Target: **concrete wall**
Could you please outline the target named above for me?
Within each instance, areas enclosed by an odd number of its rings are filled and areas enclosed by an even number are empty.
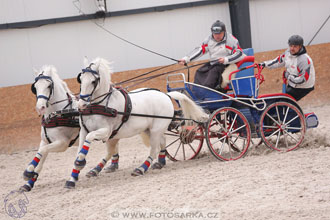
[[[252,44],[254,49],[258,52],[286,48],[288,39],[291,35],[296,34],[302,35],[307,45],[317,31],[330,14],[330,0],[250,0],[250,16],[251,22]],[[330,42],[330,19],[313,41],[311,45]]]
[[[114,62],[114,72],[170,64],[174,61],[157,56],[126,43],[114,37],[101,29],[91,21],[81,21],[42,26],[37,28],[23,29],[0,30],[0,42],[7,43],[0,43],[0,51],[6,51],[0,54],[0,64],[6,79],[0,81],[0,86],[4,86],[31,83],[34,78],[32,71],[32,67],[39,67],[45,64],[54,64],[62,78],[74,78],[82,67],[82,60],[84,56],[92,59],[98,55]],[[200,44],[209,33],[210,26],[217,18],[230,25],[230,17],[227,3],[213,5],[158,12],[108,18],[104,20],[100,19],[94,21],[117,35],[139,45],[176,59],[180,58]],[[13,79],[13,75],[18,76]]]

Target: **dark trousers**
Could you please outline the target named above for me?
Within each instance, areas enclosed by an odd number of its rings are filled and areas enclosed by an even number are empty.
[[[212,66],[209,62],[198,69],[195,74],[194,83],[208,87],[214,89],[219,85],[220,85],[222,81],[222,77],[221,75],[223,72],[225,68],[225,65],[223,64],[217,63],[213,65]]]
[[[286,88],[286,93],[290,95],[294,98],[295,98],[297,102],[299,100],[301,99],[309,93],[314,90],[314,87],[310,88],[294,88],[288,85]]]

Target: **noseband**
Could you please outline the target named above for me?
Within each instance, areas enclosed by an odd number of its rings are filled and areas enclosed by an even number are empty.
[[[48,102],[50,98],[53,93],[54,87],[54,83],[51,77],[50,76],[46,76],[42,73],[37,77],[36,76],[35,81],[31,86],[31,90],[33,94],[35,94],[37,99],[41,98],[46,100],[47,102],[47,108],[48,106]],[[35,83],[36,83],[41,79],[45,79],[50,82],[51,82],[50,90],[49,95],[48,97],[44,95],[37,95],[37,92],[35,87]]]
[[[98,72],[94,70],[91,69],[91,66],[95,64],[93,63],[91,63],[90,66],[84,69],[82,69],[82,72],[78,74],[77,79],[78,83],[82,84],[80,78],[82,74],[87,73],[91,73],[95,79],[94,87],[91,93],[90,94],[86,94],[84,95],[80,94],[79,98],[86,102],[90,102],[91,101],[91,97],[94,92],[96,89],[97,85],[98,85],[100,80],[100,76]]]

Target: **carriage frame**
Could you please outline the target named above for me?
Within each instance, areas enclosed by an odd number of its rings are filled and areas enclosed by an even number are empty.
[[[183,121],[177,120],[172,122],[166,134],[168,141],[166,150],[168,158],[173,161],[195,159],[201,150],[205,140],[210,151],[216,158],[222,161],[236,160],[243,157],[247,152],[250,145],[258,145],[263,143],[268,147],[274,150],[284,152],[291,151],[297,148],[303,141],[306,129],[318,127],[318,121],[317,116],[313,113],[304,114],[302,109],[293,97],[285,93],[285,86],[284,85],[282,93],[259,95],[259,91],[260,85],[264,80],[261,67],[254,62],[253,49],[244,49],[244,53],[248,55],[237,65],[238,69],[230,73],[229,78],[229,84],[224,92],[219,91],[186,81],[184,73],[175,73],[167,76],[166,81],[168,91],[178,91],[184,93],[210,114],[207,123],[200,123]],[[175,116],[182,116],[181,111],[177,110]]]

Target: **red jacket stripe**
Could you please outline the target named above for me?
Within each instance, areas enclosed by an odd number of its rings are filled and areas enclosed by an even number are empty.
[[[206,50],[205,48],[209,45],[207,44],[203,44],[202,47],[202,53],[205,54]]]
[[[234,49],[233,48],[227,45],[225,47],[230,50]]]
[[[305,72],[305,76],[304,76],[306,81],[308,81],[309,77],[309,75],[307,71]]]

